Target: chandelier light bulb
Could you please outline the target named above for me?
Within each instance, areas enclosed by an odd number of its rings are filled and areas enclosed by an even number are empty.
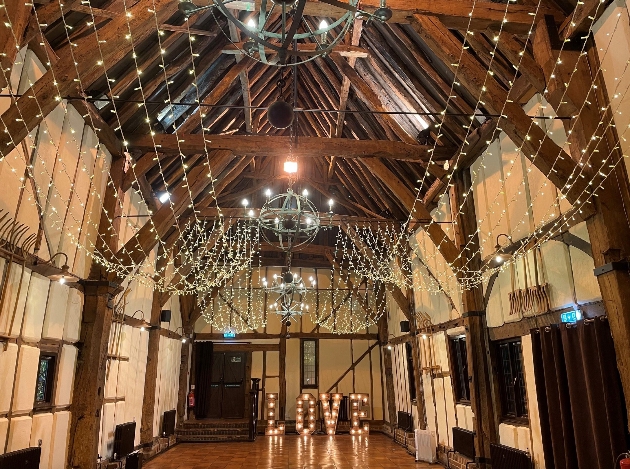
[[[302,191],[302,195],[306,197],[308,196],[308,191],[309,190],[305,189]]]
[[[247,199],[243,199],[242,201],[242,205],[245,207],[247,207],[249,203]]]
[[[250,18],[247,23],[247,27],[250,29],[255,29],[256,27],[256,23],[253,18]]]
[[[331,209],[334,204],[334,200],[333,199],[329,199],[328,204]]]
[[[268,197],[270,197],[272,194],[271,190],[269,189],[268,188],[265,192],[265,195]]]
[[[328,28],[329,26],[328,22],[325,19],[320,22],[319,27],[320,30]]]
[[[160,203],[164,203],[170,199],[170,193],[168,192],[164,192],[160,194],[158,198],[160,202]]]

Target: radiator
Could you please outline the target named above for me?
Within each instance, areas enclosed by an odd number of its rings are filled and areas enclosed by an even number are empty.
[[[415,429],[416,461],[422,461],[432,463],[436,462],[437,454],[436,456],[437,445],[435,432],[428,430]]]
[[[452,427],[453,443],[453,450],[458,453],[470,459],[475,459],[475,433],[458,427]]]
[[[491,444],[490,447],[492,469],[532,469],[532,464],[531,459],[528,453],[507,446],[496,444]]]
[[[402,429],[402,430],[411,432],[413,429],[413,417],[411,413],[406,412],[398,411],[397,416],[397,424],[398,428]]]

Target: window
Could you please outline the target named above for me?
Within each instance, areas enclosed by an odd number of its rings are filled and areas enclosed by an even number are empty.
[[[37,374],[35,397],[35,405],[38,406],[52,404],[53,386],[55,374],[56,362],[56,355],[48,353],[46,354],[42,353],[40,356]]]
[[[301,339],[301,380],[302,388],[318,388],[318,341],[311,339]]]
[[[413,348],[411,343],[407,342],[406,341],[405,345],[407,361],[408,381],[410,397],[412,401],[416,399],[416,395],[415,378],[413,360]]]
[[[502,415],[504,419],[513,420],[522,420],[527,419],[528,413],[521,342],[520,338],[499,343],[497,358]]]
[[[456,401],[459,403],[466,403],[470,402],[470,393],[467,355],[466,340],[465,336],[451,338],[450,344],[451,344],[452,380]]]

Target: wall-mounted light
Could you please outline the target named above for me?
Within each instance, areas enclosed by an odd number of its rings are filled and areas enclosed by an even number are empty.
[[[188,336],[186,335],[184,330],[182,326],[180,326],[173,332],[177,333],[181,328],[181,342],[184,344],[186,344],[188,340]]]
[[[505,246],[502,246],[499,241],[501,237],[505,237],[510,244],[512,242],[512,238],[508,235],[504,233],[501,233],[497,236],[495,249],[494,260],[497,265],[501,265],[512,257],[509,253],[505,252]]]
[[[68,257],[66,253],[62,252],[59,252],[55,254],[47,261],[42,264],[33,264],[39,266],[38,273],[45,276],[52,281],[56,281],[62,284],[69,283],[75,283],[79,281],[79,277],[74,275],[69,272]],[[53,260],[59,256],[63,256],[65,260],[59,272],[58,268],[53,264]]]
[[[143,325],[140,328],[141,331],[146,331],[148,326],[145,320],[145,316],[143,311],[141,310],[136,310],[130,317],[130,319],[134,319],[136,318],[136,314],[140,313],[141,314],[141,318],[137,318],[141,320]]]

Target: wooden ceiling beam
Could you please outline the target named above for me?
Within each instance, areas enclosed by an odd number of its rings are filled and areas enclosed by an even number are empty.
[[[427,85],[422,83],[406,65],[401,61],[400,56],[405,54],[404,50],[399,52],[394,48],[388,47],[385,41],[375,42],[371,35],[366,34],[365,40],[374,50],[375,59],[370,61],[371,65],[382,74],[387,70],[398,81],[398,86],[406,90],[409,95],[414,98],[415,103],[413,107],[419,112],[435,112],[436,116],[423,116],[431,128],[431,137],[436,141],[438,131],[435,126],[443,120],[435,117],[445,108],[446,99],[436,90],[432,92],[427,89]],[[442,128],[446,136],[455,144],[462,140],[465,134],[462,127],[463,119],[460,117],[444,116]],[[381,60],[382,66],[376,61],[376,57]],[[434,98],[433,94],[439,96],[440,100]]]
[[[0,9],[0,22],[3,26],[0,30],[0,64],[2,72],[0,75],[0,89],[7,87],[7,81],[6,77],[10,77],[12,67],[13,67],[17,54],[23,45],[27,28],[32,11],[33,5],[24,1],[9,1],[3,3],[3,8]]]
[[[349,78],[344,75],[342,80],[341,89],[339,95],[339,111],[334,129],[331,129],[331,136],[337,138],[341,137],[343,133],[343,127],[345,119],[345,112],[351,84]],[[363,29],[363,20],[358,19],[354,22],[351,40],[351,45],[358,46],[359,44]],[[328,171],[328,177],[331,178],[334,173],[335,162],[337,157],[333,155],[331,158]],[[351,57],[348,62],[350,66],[354,68],[356,61],[356,57]]]
[[[367,83],[349,63],[344,58],[332,53],[331,58],[343,76],[348,77],[355,91],[371,110],[385,114],[376,114],[377,118],[383,122],[404,142],[412,144],[416,142],[415,138],[408,134],[406,130],[400,125],[393,115],[385,113],[392,111],[385,107],[380,96],[371,84]]]
[[[179,216],[184,214],[192,202],[190,196],[194,199],[204,191],[212,181],[211,174],[216,173],[215,169],[228,163],[235,157],[228,151],[218,151],[211,162],[212,167],[207,165],[198,165],[191,169],[187,175],[188,184],[179,186],[175,188],[168,203],[163,205],[157,212],[152,215],[151,220],[144,224],[136,234],[128,240],[124,246],[116,253],[116,258],[120,264],[130,267],[140,264],[146,256],[168,232],[177,221]]]
[[[2,155],[7,155],[59,104],[56,97],[74,95],[77,90],[77,73],[79,74],[83,88],[87,89],[102,76],[104,68],[95,61],[94,51],[99,50],[106,68],[111,67],[130,52],[132,45],[132,41],[120,41],[120,31],[129,29],[132,31],[135,43],[141,42],[152,34],[156,34],[154,21],[164,21],[177,11],[177,0],[156,0],[150,10],[142,3],[138,3],[129,9],[131,18],[122,15],[112,20],[99,30],[98,43],[94,34],[77,39],[73,55],[66,54],[45,73],[15,102],[2,114],[2,121],[6,125],[0,135],[0,151]]]
[[[388,22],[393,23],[410,23],[414,14],[437,17],[450,29],[466,30],[468,27],[472,30],[483,30],[487,29],[500,30],[517,34],[527,34],[535,17],[540,17],[547,14],[553,15],[558,24],[566,19],[564,14],[556,9],[545,7],[539,8],[535,5],[506,4],[489,2],[476,2],[472,0],[461,0],[457,1],[445,0],[387,0],[387,6],[393,10],[393,16]],[[308,2],[304,11],[305,15],[331,17],[336,18],[346,11],[337,7],[320,2]],[[371,13],[380,7],[380,0],[363,0],[360,8]],[[508,21],[503,22],[504,18]]]
[[[253,130],[252,125],[251,97],[249,76],[247,70],[242,70],[239,75],[239,78],[241,85],[243,104],[243,110],[245,122],[245,128],[248,133],[256,133],[257,130]],[[228,24],[231,42],[240,42],[240,32],[236,25],[231,20]],[[243,58],[243,54],[236,54],[236,60],[237,64],[240,63]],[[232,11],[234,15],[239,13]]]
[[[231,150],[239,155],[252,155],[285,157],[291,141],[291,137],[250,135],[208,135],[179,133],[178,135],[166,134],[158,134],[152,137],[145,135],[126,135],[130,149],[149,152],[157,150],[165,154],[182,153],[186,155],[202,153],[206,150],[221,149]],[[433,147],[386,140],[357,140],[342,138],[299,137],[297,145],[293,145],[293,154],[299,157],[320,157],[325,154],[333,153],[342,158],[366,158],[375,157],[421,163],[429,160]],[[433,161],[442,161],[451,159],[455,153],[452,148],[437,147],[433,153]]]
[[[575,203],[588,185],[589,177],[571,180],[576,172],[576,164],[571,157],[548,136],[544,130],[533,122],[531,117],[526,114],[519,103],[508,101],[508,93],[491,77],[487,77],[487,71],[469,51],[463,50],[461,42],[437,19],[416,15],[413,27],[427,44],[451,71],[457,69],[458,79],[473,95],[481,96],[485,106],[490,112],[504,115],[498,125],[533,163],[566,197],[571,204]],[[481,85],[486,84],[482,95]]]
[[[421,199],[416,201],[416,197],[407,186],[404,185],[381,160],[374,158],[362,160],[362,163],[377,177],[383,181],[388,188],[401,202],[408,212],[415,210],[412,216],[415,215],[422,219],[431,220],[432,218],[429,212],[422,203]],[[457,263],[459,258],[459,252],[453,242],[446,234],[438,224],[433,223],[428,226],[427,233],[443,256],[446,261],[451,264]]]
[[[247,56],[239,63],[233,65],[223,77],[202,100],[202,105],[214,105],[218,103],[242,72],[247,71],[253,67],[256,61]],[[206,108],[202,106],[197,109],[194,113],[190,115],[182,125],[178,129],[178,133],[186,133],[191,132],[203,124],[203,116],[206,112]]]

